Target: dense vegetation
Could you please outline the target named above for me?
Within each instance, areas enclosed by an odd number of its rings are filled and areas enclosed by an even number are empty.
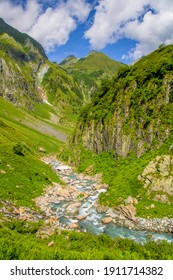
[[[38,224],[26,223],[19,221],[0,225],[0,259],[22,259],[35,260],[40,259],[49,260],[53,259],[58,260],[113,260],[118,259],[122,260],[127,259],[127,260],[146,259],[150,260],[153,259],[166,260],[173,259],[173,243],[169,243],[162,241],[156,243],[151,241],[143,245],[136,243],[131,240],[118,238],[114,239],[104,235],[95,236],[89,233],[63,232],[59,235],[56,233],[48,239],[39,239],[34,236],[39,226]],[[53,241],[53,246],[49,247],[48,244]]]
[[[129,196],[136,197],[140,203],[136,205],[137,211],[137,216],[148,218],[159,217],[157,218],[168,217],[173,217],[173,203],[166,204],[164,203],[153,201],[149,196],[141,183],[138,179],[138,175],[141,174],[144,169],[150,161],[158,155],[169,154],[173,154],[173,150],[170,147],[173,141],[173,137],[170,137],[159,149],[152,151],[147,152],[138,158],[133,154],[128,157],[124,159],[115,160],[114,151],[103,152],[99,155],[91,151],[84,148],[82,144],[80,144],[73,146],[73,149],[66,147],[60,156],[64,161],[68,161],[76,166],[79,172],[84,172],[90,166],[92,166],[92,174],[103,173],[103,181],[109,185],[107,192],[101,194],[99,198],[100,203],[115,208],[120,204]],[[150,208],[150,205],[154,203],[155,208]],[[171,202],[173,202],[173,198],[171,196]]]
[[[173,97],[172,82],[173,60],[173,45],[168,46],[163,46],[146,57],[141,59],[131,67],[127,66],[119,70],[118,75],[114,77],[113,81],[111,80],[104,81],[99,91],[93,97],[89,108],[90,110],[86,112],[84,111],[84,116],[88,115],[88,119],[93,119],[97,121],[103,120],[107,120],[114,112],[117,104],[122,106],[123,104],[122,100],[129,103],[130,109],[130,113],[125,123],[129,123],[132,116],[135,122],[139,122],[141,116],[146,118],[144,125],[146,127],[149,123],[149,116],[151,120],[164,110],[165,122],[170,122],[172,118],[166,120],[167,115],[171,117]],[[167,79],[170,84],[170,97],[168,102],[168,108],[155,106],[155,100],[160,98],[162,99],[165,92],[165,88],[162,81],[167,74]],[[126,104],[123,105],[125,106],[120,108],[123,114]],[[122,95],[124,91],[127,95]],[[147,111],[145,108],[147,105]]]
[[[59,109],[59,113],[61,116],[61,122],[72,121],[72,122],[76,120],[76,116],[79,114],[83,101],[83,97],[75,80],[63,70],[56,64],[51,64],[48,71],[47,72],[44,76],[42,83],[42,85],[44,89],[47,96],[49,102]]]
[[[82,140],[85,147],[97,152],[113,150],[116,158],[125,157],[131,153],[135,153],[138,157],[153,146],[153,149],[163,143],[168,136],[172,134],[173,122],[172,116],[173,112],[173,46],[171,46],[162,47],[139,61],[133,66],[120,70],[119,74],[114,79],[103,83],[100,91],[93,96],[91,103],[83,110],[76,129],[75,142]]]

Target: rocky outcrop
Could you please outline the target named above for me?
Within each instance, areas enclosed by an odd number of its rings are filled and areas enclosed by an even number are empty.
[[[135,217],[136,213],[136,208],[131,204],[125,206],[124,205],[120,205],[119,204],[118,209],[123,216],[129,220],[130,220],[134,222],[136,221]]]
[[[172,201],[173,191],[173,157],[169,155],[161,155],[163,156],[158,156],[148,164],[142,173],[138,177],[138,178],[143,184],[143,185],[147,192],[148,197],[156,201],[159,201],[165,203],[169,203]]]
[[[2,206],[0,209],[0,213],[2,213],[5,218],[5,220],[8,219],[14,219],[31,222],[37,222],[44,219],[44,216],[41,214],[33,210],[32,210],[28,207],[18,206],[14,204],[9,201],[5,200],[6,201],[1,201]]]

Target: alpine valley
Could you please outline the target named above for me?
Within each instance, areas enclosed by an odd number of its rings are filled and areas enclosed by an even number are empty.
[[[49,61],[42,46],[28,35],[20,32],[0,18],[0,179],[0,259],[53,259],[57,260],[82,259],[94,260],[137,259],[173,259],[173,60],[173,45],[161,45],[158,49],[129,66],[113,60],[101,52],[91,51],[84,59],[70,55],[59,64]]]

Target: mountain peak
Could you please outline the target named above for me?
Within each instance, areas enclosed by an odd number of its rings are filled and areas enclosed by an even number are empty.
[[[91,50],[89,54],[88,55],[96,54],[97,52],[95,50]]]
[[[59,65],[68,65],[73,64],[79,60],[74,56],[76,55],[70,55],[68,56],[59,63]]]

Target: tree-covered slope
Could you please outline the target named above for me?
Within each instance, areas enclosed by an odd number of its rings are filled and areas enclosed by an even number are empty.
[[[119,72],[118,76],[114,78],[112,82],[103,83],[101,91],[94,95],[90,106],[89,104],[82,114],[76,130],[75,141],[82,140],[85,147],[99,153],[103,151],[108,151],[113,150],[116,158],[121,157],[125,157],[131,153],[135,153],[139,157],[146,151],[151,148],[155,149],[159,146],[171,135],[173,127],[173,45],[162,47],[139,61],[133,66],[126,68]]]
[[[119,69],[125,66],[125,65],[119,62],[113,60],[101,52],[92,51],[84,58],[82,58],[78,59],[73,56],[69,56],[60,63],[60,66],[63,68],[74,77],[79,84],[80,88],[85,100],[86,101],[90,100],[91,96],[97,91],[101,81],[103,79],[111,77],[117,73]]]

